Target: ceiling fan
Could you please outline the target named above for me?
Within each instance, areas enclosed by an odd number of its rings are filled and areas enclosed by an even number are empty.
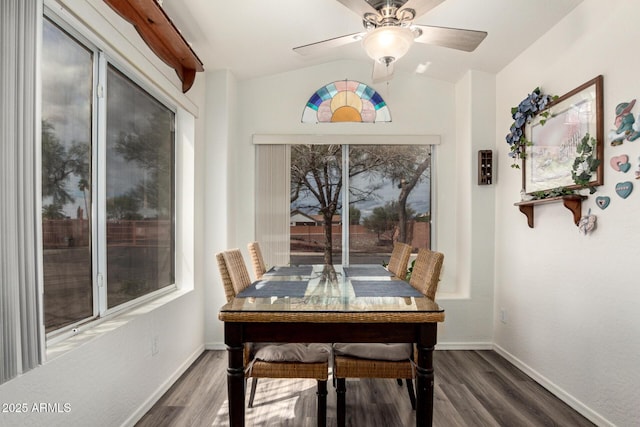
[[[389,80],[393,74],[394,63],[408,52],[413,42],[435,45],[470,52],[474,50],[487,36],[486,32],[472,30],[413,24],[413,20],[434,8],[446,0],[337,0],[362,18],[365,31],[347,35],[293,48],[295,52],[305,55],[320,53],[326,49],[361,41],[366,52],[374,61],[374,65],[372,78],[374,83]]]

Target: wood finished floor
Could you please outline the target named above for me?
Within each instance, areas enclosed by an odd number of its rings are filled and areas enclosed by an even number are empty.
[[[530,426],[594,426],[590,422],[493,351],[435,351],[434,356],[435,379],[434,427],[462,426],[507,426],[511,427]],[[136,427],[187,426],[228,426],[227,409],[226,372],[227,360],[225,351],[206,351],[198,359],[138,423]],[[311,427],[316,425],[316,382],[311,380],[260,379],[253,408],[246,410],[246,426],[292,426]],[[395,380],[375,379],[347,380],[347,425],[354,427],[399,427],[415,425],[415,412],[411,410],[406,386],[400,387]],[[336,396],[334,388],[330,385],[327,402],[327,426],[336,426]]]

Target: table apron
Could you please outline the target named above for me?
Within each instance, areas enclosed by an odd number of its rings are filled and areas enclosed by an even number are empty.
[[[272,323],[250,322],[225,322],[225,343],[229,346],[236,346],[243,342],[312,342],[323,343],[346,342],[421,343],[426,346],[434,346],[437,338],[437,323],[433,322],[425,323],[390,323],[386,324],[376,323],[308,323],[278,322]]]

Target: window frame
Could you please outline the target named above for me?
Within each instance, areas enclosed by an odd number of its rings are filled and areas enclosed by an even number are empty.
[[[118,58],[108,47],[100,45],[98,36],[89,29],[65,19],[49,7],[45,5],[42,11],[42,21],[48,20],[93,54],[91,112],[91,193],[90,216],[92,225],[91,236],[91,245],[93,311],[93,315],[45,333],[45,345],[49,346],[60,342],[84,330],[95,326],[119,314],[141,306],[178,289],[178,240],[176,223],[178,219],[177,205],[178,193],[178,172],[181,159],[178,144],[179,110],[178,103],[165,95],[159,87],[144,76],[133,66]],[[107,229],[106,194],[106,142],[107,120],[106,114],[107,88],[107,69],[109,65],[139,87],[155,100],[173,113],[172,174],[173,193],[172,198],[171,243],[173,247],[173,254],[172,258],[174,279],[171,284],[110,308],[107,307],[107,246],[106,235]],[[44,254],[42,233],[39,232],[37,245],[38,255],[42,261]],[[42,301],[40,321],[44,332],[44,300]],[[40,273],[40,288],[44,298],[44,278]],[[42,207],[42,194],[37,196],[39,213]],[[41,158],[38,164],[38,174],[41,170]],[[40,229],[42,219],[40,214]]]
[[[432,249],[437,248],[438,235],[434,224],[438,224],[437,217],[438,184],[437,179],[437,149],[441,142],[441,136],[436,134],[254,134],[251,139],[255,147],[257,167],[255,177],[255,238],[263,243],[268,250],[264,251],[265,259],[268,265],[286,264],[290,262],[290,238],[289,229],[290,222],[286,220],[286,227],[276,226],[262,219],[271,217],[284,209],[290,213],[289,191],[288,186],[290,180],[290,145],[339,145],[343,146],[372,145],[431,145],[430,210],[431,214],[430,219],[431,228],[430,245]],[[281,195],[275,199],[286,199],[286,206],[280,206],[285,202],[274,203],[271,196],[268,200],[262,200],[261,195],[268,183],[276,183],[284,180],[286,187],[286,197]],[[277,170],[269,170],[260,159],[276,160],[279,165],[283,160],[288,164],[286,178],[281,176]],[[344,200],[343,194],[343,204],[348,207],[348,199]],[[277,150],[278,146],[282,148],[281,152]],[[269,179],[263,178],[269,175]],[[342,233],[343,239],[346,233]]]

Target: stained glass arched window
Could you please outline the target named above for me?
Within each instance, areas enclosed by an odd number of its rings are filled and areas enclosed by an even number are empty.
[[[351,122],[391,122],[391,116],[388,106],[379,93],[369,86],[361,82],[349,80],[341,80],[326,85],[316,91],[307,102],[302,115],[302,123]]]

